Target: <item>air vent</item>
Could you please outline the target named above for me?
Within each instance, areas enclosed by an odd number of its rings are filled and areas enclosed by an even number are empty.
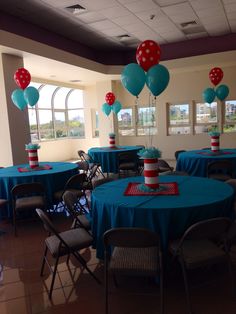
[[[193,20],[194,21],[191,21],[180,23],[180,25],[182,28],[186,28],[186,27],[198,25],[198,23],[197,22]]]
[[[74,4],[76,5],[69,6],[65,8],[67,10],[74,14],[78,14],[87,11],[85,10],[87,9],[82,6],[78,4]]]
[[[121,35],[115,37],[121,41],[125,41],[130,39],[131,37],[131,36],[127,34],[125,34]]]

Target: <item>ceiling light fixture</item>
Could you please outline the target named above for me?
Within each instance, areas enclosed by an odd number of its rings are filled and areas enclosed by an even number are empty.
[[[76,5],[72,5],[65,8],[67,10],[71,12],[73,13],[71,14],[78,14],[83,12],[86,11],[86,10],[87,9],[82,6],[78,4],[74,4]]]

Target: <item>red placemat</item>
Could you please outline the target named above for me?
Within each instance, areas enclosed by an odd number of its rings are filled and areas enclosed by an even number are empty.
[[[209,156],[218,156],[223,155],[234,154],[233,152],[223,151],[215,152],[207,151],[205,152],[197,152],[197,154],[199,154]]]
[[[132,183],[129,183],[124,193],[124,195],[129,196],[138,196],[161,195],[179,195],[178,186],[176,182],[172,182],[160,183],[160,189],[156,191],[147,192],[139,190],[138,186],[142,183],[140,183],[135,182],[135,183],[130,182]]]
[[[41,165],[43,166],[39,166],[35,168],[25,167],[19,167],[18,170],[20,172],[30,172],[43,170],[47,170],[52,169],[52,166],[48,165]]]

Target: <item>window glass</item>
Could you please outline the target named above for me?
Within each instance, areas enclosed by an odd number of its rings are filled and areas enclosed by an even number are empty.
[[[83,91],[81,90],[74,90],[69,94],[67,102],[68,109],[84,108],[83,101]]]
[[[61,87],[57,89],[54,95],[53,102],[54,109],[65,109],[66,100],[66,96],[67,96],[70,90],[69,88]]]
[[[175,104],[169,106],[169,124],[178,126],[179,125],[189,124],[189,104]]]
[[[40,88],[39,90],[40,96],[38,102],[38,108],[51,108],[51,101],[53,93],[57,87],[58,86],[50,85],[45,85]]]
[[[66,125],[65,112],[61,111],[63,112],[59,111],[61,112],[55,112],[54,115],[55,116],[54,118],[55,132],[56,138],[66,137],[67,135],[67,129]]]
[[[84,137],[85,135],[84,115],[84,111],[82,110],[68,110],[68,135],[71,137]]]
[[[133,113],[132,108],[127,108],[125,109],[121,109],[119,113],[117,114],[119,130],[119,134],[123,136],[131,136],[135,135],[135,130],[133,124]]]
[[[38,110],[39,124],[40,138],[41,140],[45,140],[54,138],[53,126],[52,117],[52,111],[50,110]]]
[[[210,104],[206,103],[197,103],[196,106],[196,123],[213,123],[217,122],[217,104],[218,103],[214,102]]]
[[[137,134],[140,135],[153,135],[157,133],[156,124],[156,108],[154,107],[140,107],[142,108],[138,108],[138,123]]]
[[[39,140],[37,124],[36,114],[36,110],[34,108],[30,108],[28,109],[28,113],[30,124],[30,129],[31,141],[35,141]]]
[[[228,100],[230,101],[225,101],[225,122],[236,122],[236,100]]]

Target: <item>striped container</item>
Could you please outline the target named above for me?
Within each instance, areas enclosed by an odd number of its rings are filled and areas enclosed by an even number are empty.
[[[111,148],[115,148],[116,147],[115,144],[115,134],[109,134],[109,147]]]
[[[144,159],[144,173],[145,185],[152,189],[157,189],[159,188],[158,179],[158,159],[156,158],[146,158],[148,159]]]
[[[214,152],[218,152],[220,149],[220,142],[219,138],[221,138],[217,135],[213,136],[211,136],[211,151]]]
[[[38,159],[38,149],[27,149],[28,153],[28,157],[29,163],[30,168],[37,168],[39,166]]]

